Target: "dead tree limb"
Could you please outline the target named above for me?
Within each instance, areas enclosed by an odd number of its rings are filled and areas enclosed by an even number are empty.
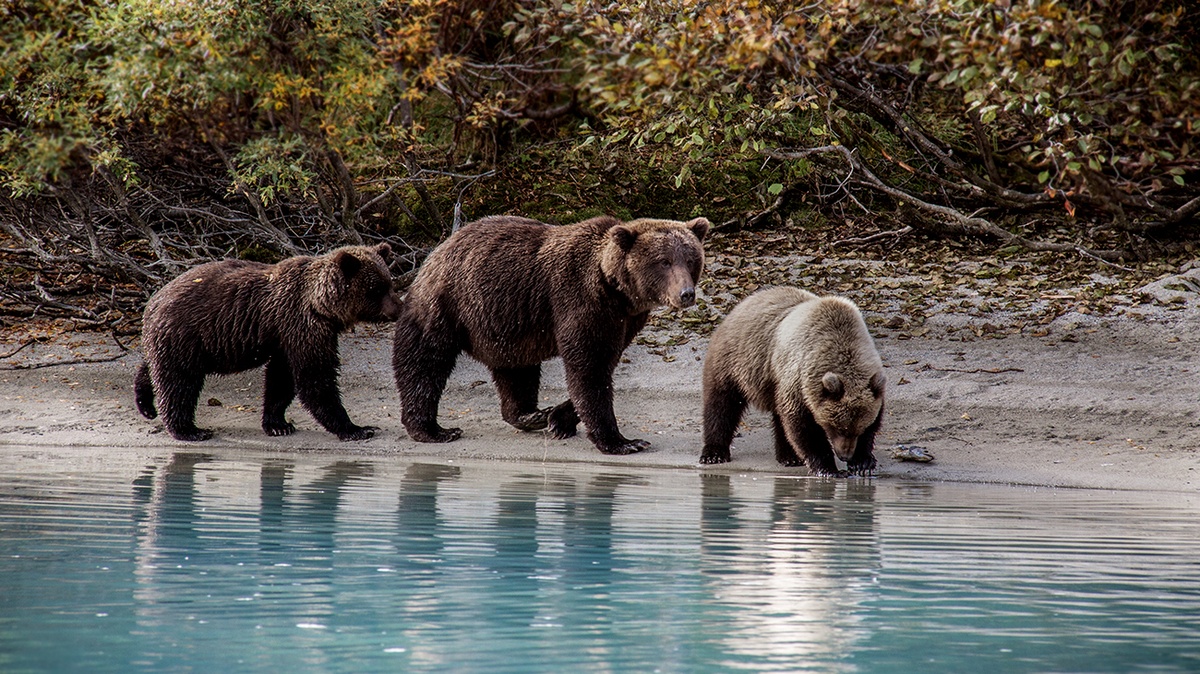
[[[800,150],[768,150],[763,153],[770,157],[783,160],[792,160],[806,158],[814,154],[836,154],[841,156],[850,168],[859,175],[855,181],[915,207],[922,211],[940,216],[944,229],[952,233],[998,239],[1006,243],[1038,251],[1073,252],[1108,263],[1134,256],[1131,251],[1119,250],[1093,250],[1071,243],[1059,243],[1031,240],[1008,231],[987,220],[974,215],[967,215],[951,207],[928,202],[914,195],[889,185],[876,176],[850,149],[842,145],[827,145]],[[926,228],[917,222],[916,227]]]

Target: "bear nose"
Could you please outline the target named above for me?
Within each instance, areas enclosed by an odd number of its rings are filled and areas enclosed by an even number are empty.
[[[691,306],[695,301],[695,290],[692,286],[684,289],[680,293],[680,301],[682,306],[685,307]]]

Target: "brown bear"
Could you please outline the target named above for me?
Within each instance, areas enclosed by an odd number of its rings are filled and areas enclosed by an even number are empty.
[[[881,360],[859,310],[851,301],[838,297],[820,297],[798,288],[776,287],[758,291],[738,304],[713,334],[703,368],[704,445],[699,462],[706,464],[730,462],[730,444],[747,403],[772,414],[776,460],[786,466],[806,465],[815,475],[840,475],[834,456],[846,462],[849,473],[868,474],[875,468],[874,439],[882,421],[885,381]]]
[[[207,374],[235,373],[265,364],[262,428],[270,436],[288,435],[296,429],[284,416],[295,395],[322,426],[343,440],[370,439],[378,428],[355,426],[343,407],[338,388],[338,335],[360,322],[394,321],[402,308],[385,261],[392,255],[387,243],[371,247],[350,245],[319,257],[297,256],[273,265],[237,260],[216,261],[196,267],[167,284],[152,296],[144,312],[142,348],[145,357],[134,378],[137,408],[146,418],[156,418],[155,396],[162,408],[165,427],[178,440],[199,441],[212,437],[212,432],[195,426],[195,407]]]
[[[461,436],[461,429],[440,427],[437,422],[438,404],[448,378],[463,351],[489,367],[500,399],[502,418],[521,431],[547,429],[558,439],[573,436],[581,419],[587,428],[589,439],[605,454],[629,454],[649,447],[648,441],[626,439],[619,431],[613,408],[612,375],[622,353],[647,321],[650,310],[666,304],[682,309],[695,303],[695,288],[704,264],[702,243],[710,224],[702,217],[687,222],[641,219],[625,223],[606,215],[562,227],[513,216],[491,216],[464,226],[434,250],[418,272],[395,328],[393,366],[402,406],[402,421],[411,438],[423,442],[449,442]],[[554,408],[537,408],[541,362],[559,355],[563,360],[569,399]]]

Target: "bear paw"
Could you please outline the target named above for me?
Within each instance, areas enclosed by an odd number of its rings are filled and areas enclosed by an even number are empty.
[[[266,435],[273,437],[278,437],[290,435],[294,433],[296,429],[294,425],[286,421],[276,421],[268,422],[264,421],[263,425],[263,429]]]
[[[374,437],[375,433],[380,430],[378,427],[370,426],[354,427],[350,430],[337,433],[338,438],[343,441],[350,441],[365,440]]]
[[[553,408],[547,408],[530,413],[524,414],[518,416],[509,423],[519,430],[528,432],[546,429],[549,423],[549,417]]]
[[[463,431],[459,428],[447,428],[435,427],[431,430],[408,429],[408,433],[410,438],[418,442],[435,443],[447,443],[459,439]]]
[[[852,475],[862,476],[867,477],[872,476],[877,463],[872,455],[869,460],[856,463],[850,463],[847,467],[847,472]]]
[[[550,410],[548,424],[548,432],[556,439],[563,439],[574,437],[577,433],[577,428],[580,420],[571,402],[567,401]]]
[[[638,439],[632,439],[619,444],[608,446],[597,447],[602,453],[612,455],[625,455],[639,452],[649,448],[651,444],[647,441]]]
[[[175,439],[182,441],[193,442],[207,441],[213,437],[213,431],[194,427],[189,429],[179,430],[167,429]]]
[[[703,450],[699,460],[701,464],[711,465],[731,462],[731,454],[729,448],[710,448],[706,447]]]

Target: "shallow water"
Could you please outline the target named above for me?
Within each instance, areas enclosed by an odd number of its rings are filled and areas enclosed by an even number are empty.
[[[0,447],[0,671],[7,672],[344,672],[816,671],[823,672],[1200,671],[1200,507],[1193,496],[861,480],[832,480],[595,465],[437,462],[299,454],[237,454]]]

